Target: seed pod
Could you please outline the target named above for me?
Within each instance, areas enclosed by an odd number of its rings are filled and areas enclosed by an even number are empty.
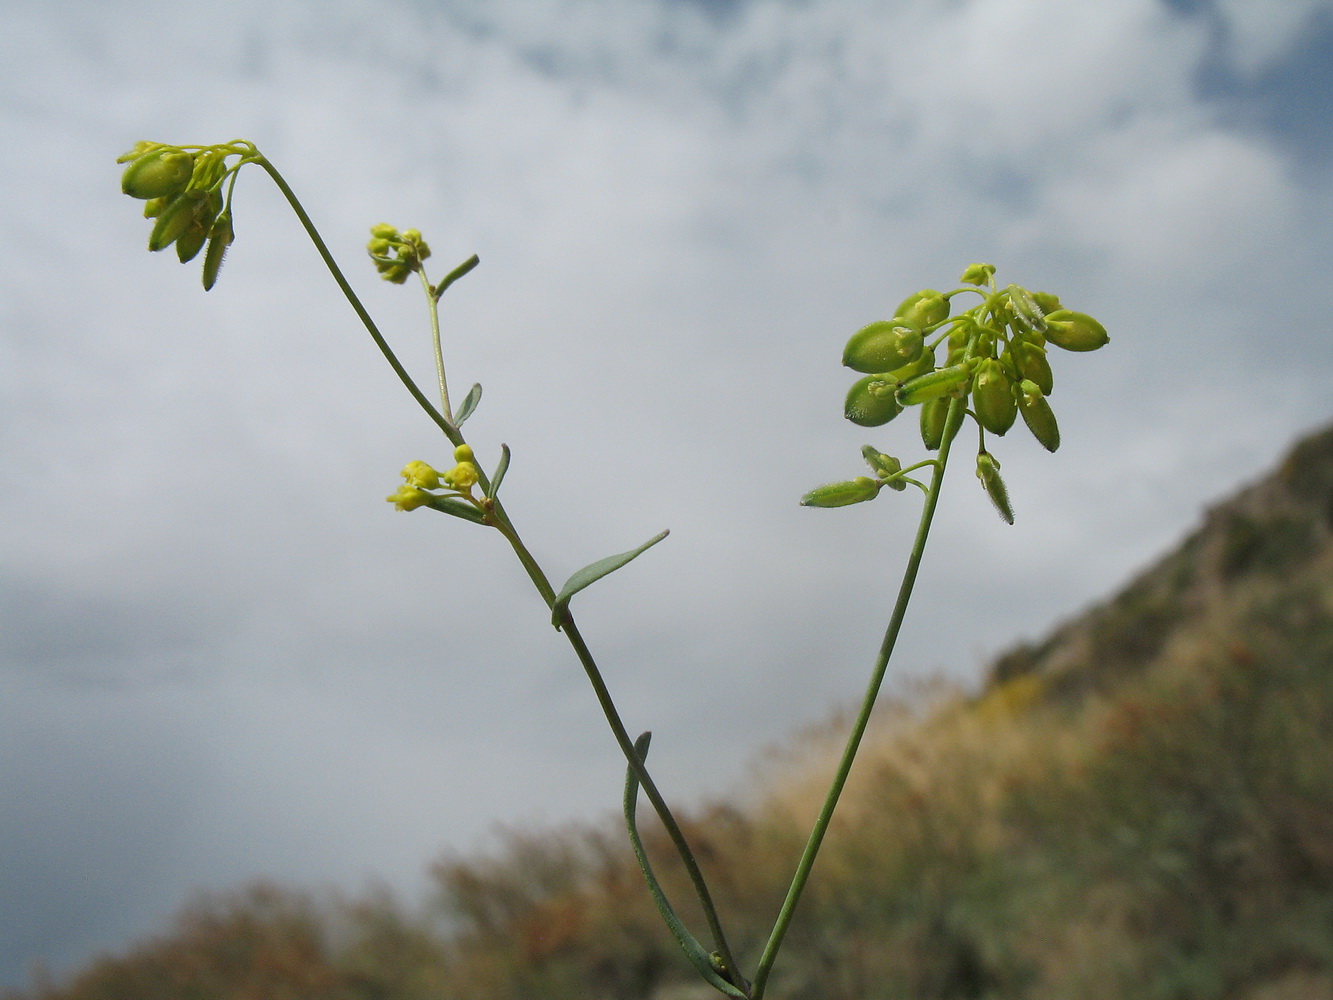
[[[895,318],[904,319],[923,328],[943,322],[949,316],[950,302],[938,291],[931,289],[925,289],[906,298],[898,307],[894,314]]]
[[[923,336],[920,327],[905,320],[896,319],[869,324],[851,337],[844,350],[843,364],[859,372],[870,373],[890,372],[916,361],[923,351]]]
[[[182,234],[174,241],[180,263],[186,263],[193,259],[203,247],[208,235],[209,229],[202,224],[200,220],[196,219],[190,223]]]
[[[989,452],[983,450],[978,454],[976,473],[989,497],[1003,520],[1010,524],[1014,524],[1014,516],[1005,485],[999,473],[999,464]]]
[[[917,377],[906,382],[898,389],[897,398],[903,406],[914,405],[936,397],[947,395],[964,387],[971,375],[971,364],[964,363],[949,366]]]
[[[145,154],[133,160],[122,174],[122,192],[132,197],[145,200],[175,195],[185,190],[191,178],[194,165],[194,157],[189,153],[178,150],[160,149]]]
[[[1018,404],[1025,423],[1034,436],[1048,451],[1053,452],[1059,447],[1060,439],[1058,424],[1051,408],[1040,388],[1034,381],[1025,379],[1020,383]]]
[[[1058,296],[1051,293],[1043,292],[1033,292],[1032,297],[1043,313],[1048,316],[1052,312],[1062,309]]]
[[[1066,350],[1078,352],[1084,352],[1096,350],[1109,342],[1109,337],[1103,326],[1093,318],[1085,314],[1061,309],[1048,314],[1046,318],[1047,325],[1046,336],[1048,341]]]
[[[1017,370],[1021,377],[1031,381],[1039,387],[1043,395],[1050,395],[1053,388],[1053,374],[1044,348],[1026,340],[1017,340],[1011,345]]]
[[[227,210],[222,212],[215,221],[212,227],[205,256],[202,276],[203,286],[206,291],[211,289],[215,284],[227,250],[235,238],[231,212]]]
[[[883,425],[898,415],[904,409],[894,396],[898,382],[888,374],[867,375],[852,385],[845,400],[844,414],[847,419],[860,426],[870,427]]]
[[[149,251],[159,251],[175,242],[195,220],[197,214],[208,198],[207,192],[196,189],[188,189],[169,200],[163,207],[157,218],[149,239],[148,246]]]
[[[938,450],[942,441],[951,398],[947,396],[941,396],[926,401],[921,407],[920,418],[920,429],[923,443],[928,450]]]
[[[1000,362],[989,358],[980,364],[973,382],[972,395],[973,407],[978,420],[985,429],[997,435],[1004,435],[1016,420],[1018,404],[1015,398],[1013,383]]]
[[[846,506],[874,499],[881,488],[882,483],[868,477],[859,477],[851,481],[832,483],[814,489],[801,498],[800,505],[826,508]]]
[[[921,356],[914,362],[888,373],[889,377],[899,382],[903,382],[920,375],[935,370],[935,352],[931,350],[923,350]]]

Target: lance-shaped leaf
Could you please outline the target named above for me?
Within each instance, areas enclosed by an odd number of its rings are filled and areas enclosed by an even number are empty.
[[[487,497],[494,501],[509,466],[511,454],[508,445],[501,443],[502,454],[495,471],[491,477]]]
[[[453,420],[455,427],[460,427],[476,409],[482,394],[482,386],[475,382],[459,406]]]
[[[485,515],[474,506],[463,500],[451,497],[435,497],[425,505],[432,509],[480,524],[486,524]]]
[[[710,956],[679,918],[667,898],[655,876],[638,832],[636,812],[639,782],[634,769],[631,765],[627,770],[623,804],[625,820],[632,847],[652,897],[664,922],[682,948],[690,962],[703,978],[725,995],[744,999],[745,994],[723,978],[716,969]],[[645,732],[635,741],[634,749],[641,763],[645,761],[651,738],[651,732]]]
[[[670,534],[668,530],[664,530],[637,548],[630,551],[607,557],[586,566],[574,573],[566,582],[558,594],[552,606],[552,623],[558,630],[562,628],[561,620],[567,612],[569,602],[573,595],[625,565]]]

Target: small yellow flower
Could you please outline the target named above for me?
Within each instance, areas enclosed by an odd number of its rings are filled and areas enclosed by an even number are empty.
[[[461,461],[441,477],[447,485],[461,492],[468,492],[477,482],[480,475],[477,468],[471,461]]]
[[[439,489],[441,484],[438,472],[428,464],[420,460],[416,460],[409,463],[403,468],[401,474],[409,485],[422,489]]]
[[[427,504],[434,498],[432,494],[410,485],[402,485],[394,495],[384,498],[389,502],[394,503],[397,510],[404,511],[410,511]]]

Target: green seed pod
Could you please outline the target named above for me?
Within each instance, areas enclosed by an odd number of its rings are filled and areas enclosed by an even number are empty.
[[[1034,381],[1025,379],[1019,384],[1019,410],[1027,427],[1043,447],[1052,453],[1059,448],[1060,436],[1057,422],[1052,410],[1040,388]]]
[[[947,396],[941,396],[926,401],[921,407],[920,418],[920,429],[923,443],[928,450],[938,450],[942,441],[951,398]]]
[[[880,452],[871,445],[865,445],[862,449],[863,456],[871,469],[880,480],[890,480],[883,484],[896,491],[903,491],[906,487],[906,483],[901,479],[892,479],[902,470],[901,462],[894,457]]]
[[[904,406],[914,405],[936,397],[947,395],[964,387],[971,375],[971,364],[964,363],[951,365],[917,377],[906,382],[898,389],[897,399]]]
[[[176,195],[183,191],[190,181],[194,166],[194,158],[192,154],[177,150],[159,149],[147,153],[133,160],[122,174],[122,192],[132,197],[145,200]]]
[[[923,350],[921,356],[914,362],[888,373],[888,377],[900,382],[904,382],[910,379],[934,370],[935,366],[935,352],[931,350]]]
[[[156,218],[165,205],[167,199],[163,198],[156,198],[145,201],[143,213],[144,218],[149,219]]]
[[[868,477],[859,477],[852,481],[832,483],[814,489],[801,498],[800,505],[826,508],[846,506],[874,499],[883,485],[876,480]]]
[[[199,253],[208,237],[209,229],[199,219],[195,219],[175,241],[178,258],[181,263],[186,263],[190,261]]]
[[[1004,435],[1016,419],[1018,406],[1012,381],[999,361],[992,359],[982,362],[978,367],[972,390],[973,407],[978,420],[985,429],[1000,436]]]
[[[1109,342],[1109,337],[1103,326],[1089,315],[1062,309],[1046,315],[1047,329],[1045,334],[1048,341],[1066,350],[1078,352],[1084,352],[1096,350]]]
[[[950,303],[938,290],[925,289],[906,298],[898,307],[894,314],[895,318],[903,319],[923,328],[929,327],[942,322],[949,317]]]
[[[210,234],[204,260],[202,279],[204,290],[211,290],[216,281],[227,250],[234,239],[234,232],[231,212],[227,210],[222,212],[214,222]]]
[[[1040,389],[1043,395],[1050,395],[1053,388],[1053,374],[1044,348],[1026,340],[1016,340],[1012,345],[1014,361],[1020,376],[1035,383]]]
[[[871,323],[849,338],[843,354],[843,365],[860,372],[869,373],[889,372],[915,362],[921,355],[923,348],[923,336],[920,327],[905,320],[896,319]]]
[[[161,210],[149,238],[148,247],[149,251],[159,251],[175,242],[194,221],[208,197],[207,192],[196,189],[188,189],[169,200]]]
[[[867,375],[852,385],[845,400],[844,417],[857,425],[869,427],[880,426],[890,421],[902,411],[903,407],[894,396],[898,382],[889,375]]]
[[[1004,521],[1009,524],[1014,524],[1014,515],[1005,486],[999,472],[1000,465],[988,451],[982,451],[978,454],[976,473],[993,504]]]

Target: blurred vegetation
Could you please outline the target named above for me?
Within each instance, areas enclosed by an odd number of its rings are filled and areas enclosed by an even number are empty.
[[[999,1000],[1329,1000],[1333,992],[1333,440],[1333,430],[1302,442],[1274,475],[1213,510],[1187,542],[1105,604],[997,661],[981,694],[943,693],[915,705],[888,705],[852,782],[775,975],[770,995],[808,1000]],[[412,912],[387,896],[327,899],[268,884],[196,901],[159,937],[91,963],[62,982],[40,982],[9,1000],[282,1000],[286,998],[504,1000],[583,998],[681,1000],[706,996],[653,911],[621,830],[611,826],[508,833],[488,857],[447,857],[432,868],[437,893],[428,908]],[[752,968],[818,803],[837,740],[833,725],[794,744],[770,770],[766,792],[745,806],[703,806],[685,821],[745,964]],[[668,890],[683,903],[689,896],[663,843],[649,839]]]

